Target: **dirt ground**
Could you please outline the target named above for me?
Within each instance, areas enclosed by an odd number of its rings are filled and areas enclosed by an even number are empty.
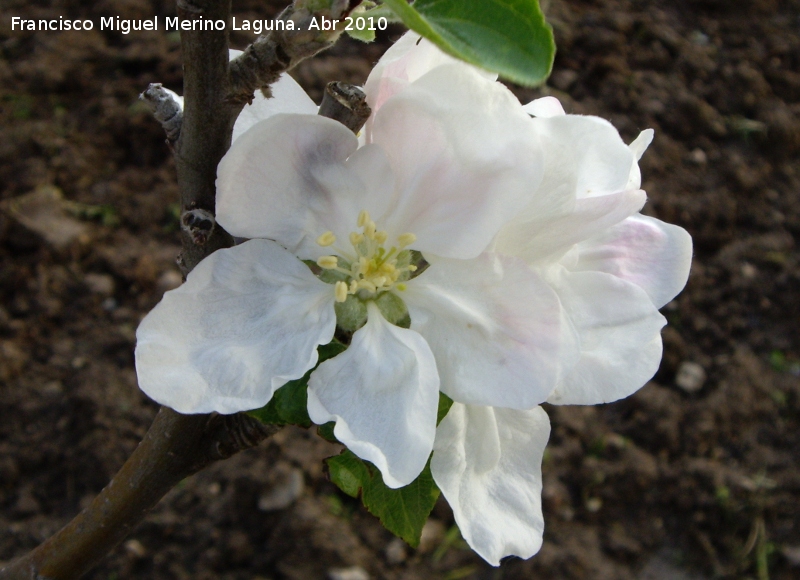
[[[800,6],[799,0],[551,0],[548,10],[560,50],[547,88],[518,91],[522,99],[554,93],[569,111],[608,117],[629,141],[643,128],[654,127],[657,137],[641,163],[650,214],[685,227],[694,237],[696,253],[688,288],[666,308],[665,355],[657,377],[630,399],[602,407],[546,407],[554,427],[544,466],[545,542],[539,556],[492,569],[464,547],[446,503],[439,501],[420,550],[407,548],[325,479],[320,460],[338,451],[311,432],[290,428],[264,444],[182,482],[88,579],[359,579],[495,579],[787,579],[800,577],[800,209]],[[161,129],[135,97],[152,81],[181,90],[181,59],[176,33],[11,33],[10,17],[148,17],[174,14],[174,2],[162,1],[5,0],[0,29],[0,563],[32,549],[70,519],[107,483],[146,431],[157,408],[137,389],[133,363],[134,332],[139,320],[180,277],[174,260],[178,252],[174,166]],[[346,41],[293,73],[315,98],[329,79],[361,83],[387,44],[385,40],[370,47]],[[234,1],[234,14],[252,18],[274,15],[280,2]],[[240,32],[232,41],[240,49],[253,37]]]

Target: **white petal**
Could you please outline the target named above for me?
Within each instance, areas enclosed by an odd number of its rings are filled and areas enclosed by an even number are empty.
[[[236,120],[233,131],[232,140],[236,140],[244,133],[257,123],[279,113],[305,114],[316,115],[318,109],[316,105],[297,82],[287,73],[280,76],[277,82],[271,85],[272,98],[267,99],[260,90],[256,91],[252,102],[244,107]]]
[[[605,272],[637,285],[645,290],[656,307],[661,308],[676,296],[684,287],[688,279],[692,255],[692,238],[683,228],[649,217],[638,214],[628,218],[597,236],[578,245],[578,260],[572,270]]]
[[[368,103],[375,113],[388,99],[422,76],[439,66],[447,64],[453,64],[472,69],[485,78],[493,81],[497,79],[497,75],[471,66],[446,54],[432,43],[410,30],[386,51],[372,70],[365,85]]]
[[[471,406],[454,403],[449,412],[438,426],[431,465],[433,477],[452,509],[462,535],[469,545],[490,564],[498,566],[502,558],[511,555],[528,558],[537,553],[541,547],[544,524],[541,502],[542,479],[541,464],[550,429],[548,415],[539,407],[525,411]]]
[[[217,190],[217,220],[232,234],[240,237],[275,239],[294,254],[313,259],[324,252],[313,241],[328,229],[345,238],[355,227],[358,213],[362,208],[381,213],[388,202],[394,183],[388,163],[376,147],[365,147],[356,152],[357,138],[339,122],[317,116],[279,114],[257,124],[235,142],[218,167]]]
[[[576,200],[572,211],[561,216],[530,220],[524,223],[517,221],[505,227],[496,241],[495,250],[502,253],[519,256],[530,264],[542,263],[559,259],[575,244],[597,235],[639,211],[646,201],[646,194],[641,189],[606,195],[584,198]]]
[[[385,225],[390,234],[412,232],[418,237],[414,248],[448,258],[473,258],[484,250],[502,225],[526,204],[541,178],[541,151],[537,133],[529,116],[523,112],[516,98],[502,85],[482,78],[470,69],[454,65],[444,65],[431,72],[388,101],[378,113],[367,141],[377,144],[386,152],[397,180],[396,198]]]
[[[441,379],[441,390],[455,400],[466,403],[528,409],[544,401],[555,386],[558,375],[565,365],[571,366],[577,359],[576,347],[564,335],[566,330],[560,302],[550,286],[520,259],[485,254],[473,260],[456,260],[438,259],[422,274],[409,282],[407,291],[400,294],[409,309],[413,329],[424,336],[435,356]]]
[[[317,361],[317,346],[331,341],[335,327],[332,287],[316,279],[304,264],[272,241],[253,240],[229,249],[219,250],[201,262],[189,275],[184,285],[165,294],[163,300],[144,319],[137,330],[136,367],[141,389],[153,399],[182,413],[232,413],[261,407],[270,400],[275,390],[290,380],[303,376]]]
[[[270,87],[273,98],[267,99],[260,90],[256,90],[252,103],[245,105],[234,125],[232,141],[234,141],[250,128],[258,122],[278,113],[317,114],[317,107],[298,83],[289,74],[284,73]],[[229,59],[232,60],[242,54],[241,50],[229,49]]]
[[[562,378],[558,386],[547,401],[554,404],[598,404],[614,401],[628,396],[643,386],[657,371],[662,353],[661,329],[666,323],[644,290],[633,284],[611,275],[599,272],[568,272],[564,270],[552,280],[560,298],[580,336],[581,358],[572,370]]]
[[[626,189],[637,189],[641,187],[641,172],[638,163],[642,156],[653,140],[654,132],[652,129],[645,129],[639,135],[629,146],[634,155],[635,159],[632,165],[628,182]]]
[[[640,160],[646,150],[652,142],[654,137],[654,133],[653,129],[644,129],[637,137],[634,141],[630,143],[629,147],[634,154],[637,161]]]
[[[542,236],[550,236],[548,229],[553,231],[556,238],[563,237],[558,233],[566,224],[548,227],[558,220],[574,221],[571,215],[576,209],[577,201],[587,198],[602,197],[630,190],[626,188],[635,161],[633,152],[622,140],[614,127],[605,120],[595,117],[570,115],[531,119],[531,123],[540,134],[544,159],[544,177],[538,189],[531,186],[529,193],[530,201],[499,234],[494,247],[497,251],[516,255],[526,251],[531,253],[530,261],[554,252],[551,243],[546,250],[538,249]],[[597,213],[598,207],[594,202],[586,202],[576,211]],[[598,205],[613,205],[611,197]],[[616,219],[620,221],[639,208]],[[578,216],[579,222],[585,219]]]
[[[523,106],[523,110],[530,115],[542,118],[547,118],[566,115],[566,114],[560,102],[557,98],[551,96],[547,96],[535,100]]]
[[[396,488],[410,484],[425,467],[433,445],[437,417],[439,380],[433,355],[422,337],[415,332],[392,325],[385,320],[373,303],[369,303],[368,323],[353,335],[352,343],[345,352],[319,366],[310,377],[308,392],[308,411],[312,421],[318,424],[335,421],[334,435],[358,456],[375,464],[380,470],[387,487]]]

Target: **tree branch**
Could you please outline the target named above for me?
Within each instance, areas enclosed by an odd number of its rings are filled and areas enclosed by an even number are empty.
[[[184,63],[184,104],[182,117],[176,100],[162,87],[153,85],[142,95],[153,107],[157,119],[163,124],[175,155],[182,210],[183,251],[178,261],[185,275],[213,251],[233,245],[233,238],[215,222],[215,185],[217,165],[229,148],[235,118],[257,89],[266,89],[280,74],[304,59],[332,45],[340,33],[332,30],[322,34],[309,31],[310,11],[290,7],[280,16],[297,22],[296,33],[274,33],[256,41],[235,61],[229,64],[227,25],[224,30],[181,30],[181,40]],[[117,545],[175,484],[211,463],[255,445],[278,430],[241,413],[234,415],[182,415],[162,406],[146,436],[110,483],[83,512],[39,547],[0,570],[0,580],[73,580],[80,577]],[[177,0],[178,14],[182,20],[204,19],[230,21],[230,0]],[[361,1],[336,0],[328,17],[339,17]]]
[[[140,95],[140,99],[144,100],[150,107],[155,117],[161,124],[167,136],[167,141],[171,147],[179,137],[182,120],[182,106],[177,95],[173,92],[165,88],[159,83],[151,83],[145,91]]]
[[[30,553],[0,571],[0,580],[73,580],[85,573],[130,533],[135,526],[159,501],[176,484],[215,461],[226,458],[244,449],[254,446],[277,431],[277,427],[265,425],[247,415],[182,415],[162,406],[146,436],[117,474],[87,508],[56,534]]]
[[[288,7],[275,19],[284,23],[282,30],[275,30],[258,38],[230,63],[230,77],[231,83],[228,95],[229,101],[243,105],[251,102],[255,91],[261,88],[269,98],[268,87],[277,80],[282,73],[292,68],[302,61],[332,46],[341,34],[341,30],[320,31],[310,26],[314,18],[320,19],[324,17],[334,20],[340,20],[362,1],[333,1],[331,7],[324,11],[312,12],[301,6],[306,3],[295,0],[295,5]]]
[[[339,121],[357,135],[365,123],[372,111],[366,102],[366,94],[358,87],[344,82],[331,82],[326,87],[318,114]]]

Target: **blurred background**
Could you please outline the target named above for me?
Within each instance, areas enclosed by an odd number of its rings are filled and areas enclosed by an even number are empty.
[[[554,428],[544,465],[545,544],[537,557],[492,569],[465,548],[444,500],[437,505],[418,550],[392,537],[358,502],[340,493],[325,477],[321,460],[339,451],[310,431],[288,428],[267,442],[182,482],[88,578],[94,579],[359,580],[370,579],[787,579],[800,577],[800,317],[800,1],[791,0],[551,0],[546,8],[559,46],[554,71],[545,88],[515,91],[524,102],[547,93],[559,97],[568,112],[608,117],[628,142],[642,129],[654,127],[657,137],[640,164],[649,200],[644,212],[684,227],[694,236],[695,258],[687,290],[665,308],[664,359],[652,382],[628,400],[598,407],[546,407]],[[174,3],[165,0],[35,1],[4,0],[0,33],[0,562],[28,551],[69,521],[108,481],[143,436],[157,409],[137,388],[132,356],[137,324],[167,290],[179,285],[177,192],[173,162],[162,131],[136,96],[154,81],[181,92],[181,59],[178,33],[98,31],[100,17],[144,18],[174,16]],[[328,80],[363,83],[373,63],[402,31],[395,27],[369,47],[347,40],[292,73],[317,101]],[[91,18],[96,24],[94,32],[11,32],[11,16]],[[273,17],[284,2],[235,0],[234,15],[249,19]],[[234,48],[244,48],[255,36],[241,32],[231,37]]]

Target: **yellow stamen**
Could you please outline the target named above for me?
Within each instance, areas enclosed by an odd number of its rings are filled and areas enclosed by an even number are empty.
[[[321,256],[316,263],[323,269],[343,274],[334,285],[335,300],[339,303],[346,301],[349,295],[355,295],[361,300],[375,299],[379,295],[390,290],[404,291],[408,287],[403,281],[409,278],[411,273],[417,271],[417,266],[407,263],[413,258],[405,248],[415,243],[417,238],[413,233],[405,233],[397,237],[396,245],[386,247],[389,236],[387,231],[378,229],[367,210],[363,210],[359,213],[357,223],[361,231],[351,232],[348,237],[352,248],[352,252],[342,254],[341,258],[335,255]],[[317,244],[323,247],[333,246],[337,239],[331,230],[317,237]],[[337,246],[336,251],[341,252]]]
[[[417,240],[416,236],[412,233],[404,233],[398,237],[398,243],[401,249],[406,247],[412,244]]]
[[[317,259],[317,263],[321,268],[326,269],[333,269],[337,268],[338,264],[338,258],[335,256],[323,256]]]
[[[318,237],[316,241],[317,244],[323,247],[331,246],[336,241],[336,237],[331,231],[327,231]]]
[[[342,281],[338,281],[335,285],[335,300],[340,303],[343,302],[347,299],[348,292],[348,288],[346,283]]]

